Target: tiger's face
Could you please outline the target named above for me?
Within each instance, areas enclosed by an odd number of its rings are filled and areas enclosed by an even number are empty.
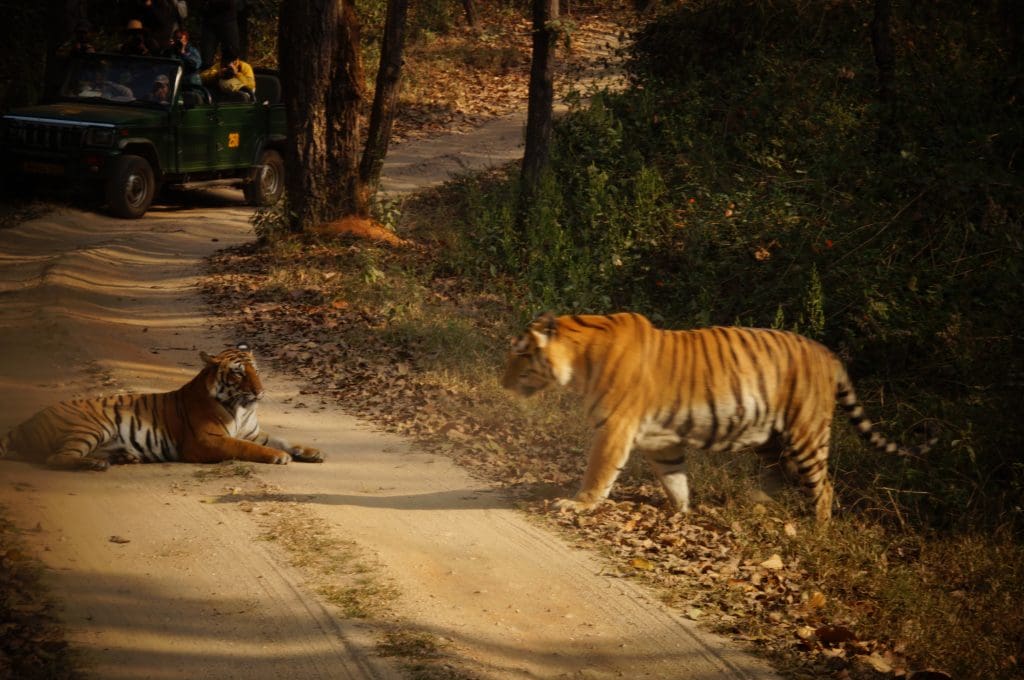
[[[507,356],[505,372],[502,381],[502,386],[523,396],[528,397],[554,383],[565,385],[571,377],[571,363],[559,341],[555,317],[549,313],[545,313],[532,322],[525,333],[513,339]]]
[[[507,356],[506,367],[502,382],[502,386],[523,396],[528,397],[551,384],[554,380],[550,365],[545,359],[543,352],[537,345],[536,339],[528,332],[513,340]]]
[[[264,391],[253,355],[246,346],[241,345],[237,348],[226,350],[215,356],[211,356],[202,351],[200,355],[211,370],[212,382],[209,386],[211,395],[220,402],[230,407],[248,407],[263,397]]]

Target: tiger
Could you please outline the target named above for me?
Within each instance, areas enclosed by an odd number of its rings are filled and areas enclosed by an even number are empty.
[[[0,441],[0,458],[6,456],[43,461],[51,468],[106,470],[111,463],[171,462],[212,463],[233,460],[272,464],[285,464],[292,460],[315,463],[324,462],[324,455],[319,449],[290,444],[263,431],[257,421],[256,404],[265,394],[253,354],[246,345],[242,344],[213,356],[200,351],[203,367],[193,379],[177,390],[161,393],[132,393],[60,402],[37,413],[12,429]]]
[[[837,399],[857,432],[878,451],[905,456],[925,454],[935,441],[907,450],[878,433],[864,414],[842,361],[824,345],[798,334],[780,330],[722,326],[689,330],[660,330],[639,313],[624,312],[606,315],[570,315],[556,317],[548,312],[537,317],[522,334],[511,340],[501,386],[526,398],[554,383],[582,394],[586,421],[591,431],[587,467],[576,497],[556,500],[557,509],[587,511],[605,500],[633,450],[641,452],[658,478],[674,511],[689,512],[690,490],[686,462],[687,448],[723,452],[751,447],[763,455],[781,458],[787,472],[799,479],[813,502],[817,524],[829,523],[835,495],[827,467],[833,414]]]

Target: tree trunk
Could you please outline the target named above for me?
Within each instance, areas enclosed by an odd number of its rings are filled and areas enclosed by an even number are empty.
[[[289,137],[286,153],[286,183],[292,231],[302,231],[346,215],[367,213],[366,195],[358,172],[360,127],[359,109],[364,96],[358,22],[352,0],[291,0],[281,4],[279,31],[279,56]]]
[[[874,14],[870,29],[873,52],[877,70],[878,96],[881,107],[881,117],[879,123],[877,143],[881,150],[891,151],[899,148],[899,135],[896,111],[896,99],[894,89],[895,56],[891,33],[891,0],[875,0]]]
[[[543,169],[547,165],[553,128],[552,111],[554,92],[554,47],[558,32],[551,23],[559,17],[559,0],[533,0],[533,41],[525,147],[521,173],[522,190],[521,196],[525,201],[534,195]]]
[[[475,4],[475,0],[463,0],[463,5],[465,13],[467,24],[471,29],[476,29],[478,25],[477,20],[477,16]]]
[[[378,188],[383,164],[388,148],[400,90],[408,0],[389,0],[373,104],[370,117],[367,140],[360,166],[360,176],[366,195],[366,204]]]

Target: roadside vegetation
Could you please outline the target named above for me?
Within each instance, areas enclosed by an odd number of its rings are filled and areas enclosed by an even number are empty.
[[[261,244],[224,253],[212,262],[208,298],[261,352],[355,412],[446,452],[522,500],[523,506],[609,557],[609,576],[645,578],[686,615],[763,650],[791,677],[1024,677],[1024,548],[1024,471],[1020,415],[1022,274],[1019,65],[998,3],[966,10],[956,2],[895,7],[896,108],[880,108],[869,32],[873,3],[693,2],[657,17],[638,33],[627,62],[633,85],[622,93],[597,93],[558,124],[550,171],[522,229],[516,225],[516,169],[465,178],[407,201],[379,216],[412,246],[278,235],[272,212],[257,216]],[[803,498],[792,488],[767,501],[754,494],[760,464],[751,457],[701,457],[693,474],[697,511],[682,519],[660,510],[661,493],[642,465],[632,462],[604,508],[580,517],[550,513],[547,499],[573,493],[582,474],[585,436],[574,399],[558,392],[521,402],[496,385],[508,339],[545,308],[560,313],[636,310],[669,327],[736,324],[792,329],[823,341],[846,359],[868,412],[884,431],[911,445],[934,434],[940,442],[924,459],[889,459],[866,449],[837,417],[832,465],[841,506],[831,527],[816,531]]]

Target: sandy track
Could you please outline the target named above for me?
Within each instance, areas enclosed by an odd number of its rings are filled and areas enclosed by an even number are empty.
[[[409,629],[427,631],[448,643],[448,654],[458,667],[484,677],[626,677],[714,679],[771,677],[765,665],[739,653],[723,640],[703,634],[631,582],[603,575],[599,561],[570,547],[510,509],[506,501],[443,458],[412,450],[405,441],[378,432],[300,389],[285,376],[267,373],[268,398],[260,408],[264,426],[296,441],[312,443],[330,454],[325,465],[258,466],[259,509],[283,502],[301,508],[337,537],[355,541],[398,593],[393,607]],[[196,477],[197,465],[120,466],[105,473],[53,472],[23,463],[0,461],[0,500],[29,534],[48,570],[48,581],[62,603],[71,641],[97,678],[398,678],[399,664],[376,653],[374,624],[348,620],[316,594],[312,583],[273,542],[261,541],[260,513],[243,506],[233,479]],[[238,339],[222,337],[194,294],[202,256],[253,236],[237,194],[203,194],[202,205],[188,209],[158,208],[141,221],[127,222],[69,209],[0,233],[0,428],[6,428],[55,400],[88,394],[174,389],[196,373],[200,348],[212,352]],[[440,154],[449,157],[460,143],[479,151],[481,143],[462,135]],[[418,173],[447,172],[442,166],[415,160]],[[395,161],[413,157],[400,148]]]

